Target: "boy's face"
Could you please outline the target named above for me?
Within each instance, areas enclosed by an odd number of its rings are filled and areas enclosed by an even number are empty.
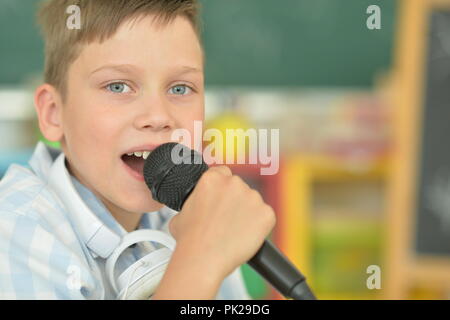
[[[71,172],[97,195],[111,212],[127,212],[140,213],[158,210],[162,206],[151,198],[151,194],[140,174],[133,173],[131,166],[142,172],[143,159],[126,157],[126,153],[134,151],[150,151],[160,144],[170,141],[172,132],[178,128],[188,129],[193,137],[194,120],[202,121],[204,116],[203,57],[198,39],[190,23],[182,17],[178,17],[171,23],[163,27],[152,23],[152,16],[136,20],[134,24],[124,23],[112,37],[100,44],[96,42],[84,46],[80,55],[71,65],[68,72],[67,101],[61,110],[63,131],[62,147],[68,159]]]

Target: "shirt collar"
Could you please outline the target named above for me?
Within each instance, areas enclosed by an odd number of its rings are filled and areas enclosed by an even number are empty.
[[[123,236],[128,233],[115,219],[104,205],[93,193],[93,192],[86,187],[76,178],[72,175],[70,175],[71,180],[77,192],[83,201],[88,207],[106,226],[119,235]],[[29,162],[32,169],[39,178],[45,181],[47,181],[53,163],[61,153],[61,150],[50,147],[39,141]],[[144,213],[140,221],[139,229],[144,228],[150,228],[150,213]]]
[[[41,141],[39,141],[36,146],[31,158],[30,157],[29,163],[31,167],[34,172],[41,180],[46,181],[48,180],[48,175],[50,172],[53,163],[58,156],[61,152],[60,150],[47,146]]]

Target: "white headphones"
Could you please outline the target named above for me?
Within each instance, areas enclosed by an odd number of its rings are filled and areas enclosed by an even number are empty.
[[[175,240],[167,235],[163,232],[156,230],[138,230],[130,233],[123,237],[122,241],[107,260],[106,265],[106,270],[108,278],[113,288],[120,299],[149,299],[157,287],[166,269],[175,246]],[[151,241],[156,242],[167,246],[153,251],[131,265],[118,277],[117,282],[114,276],[114,268],[118,258],[122,252],[130,246],[141,241]]]
[[[64,203],[69,211],[73,212],[74,222],[85,244],[95,255],[107,259],[105,265],[107,277],[116,294],[118,299],[147,299],[151,298],[165,271],[176,245],[175,239],[163,231],[155,230],[138,230],[129,233],[122,238],[106,226],[87,206],[76,191],[65,165],[65,156],[62,152],[54,162],[49,175],[49,185]],[[160,243],[163,247],[156,249],[134,263],[130,266],[116,278],[114,274],[116,263],[122,252],[130,246],[145,241]]]

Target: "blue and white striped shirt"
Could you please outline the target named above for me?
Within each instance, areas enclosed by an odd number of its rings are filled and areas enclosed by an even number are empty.
[[[39,142],[27,166],[12,164],[0,182],[0,299],[116,299],[115,294],[105,274],[105,260],[92,253],[82,240],[71,213],[48,185],[48,175],[53,163],[60,152]],[[114,218],[98,198],[75,178],[70,176],[76,191],[87,206],[105,225],[121,237],[128,233]],[[223,281],[216,299],[250,299],[239,267]],[[160,211],[145,213],[141,219],[139,229],[152,229],[161,230],[169,234],[168,223],[175,212],[166,207]],[[119,273],[152,250],[151,243],[142,242],[125,250],[118,260],[117,268]]]

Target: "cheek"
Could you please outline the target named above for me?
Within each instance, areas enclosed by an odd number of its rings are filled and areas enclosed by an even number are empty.
[[[76,118],[78,121],[74,125],[76,136],[78,143],[82,143],[84,147],[88,148],[97,153],[103,153],[108,150],[110,150],[116,140],[122,126],[120,121],[121,117],[115,116],[98,108],[92,107],[90,112],[86,112]]]
[[[97,180],[101,177],[105,175],[105,171],[111,170],[112,160],[117,152],[117,135],[119,131],[117,123],[111,117],[104,114],[104,113],[92,111],[94,112],[76,112],[71,114],[65,131],[68,149],[71,157],[81,173],[83,174],[88,183],[96,185],[104,182]]]
[[[175,113],[182,127],[187,129],[190,130],[194,128],[194,121],[202,121],[203,123],[204,117],[204,108],[203,104],[199,103],[198,104],[198,105],[191,107],[187,108],[183,108],[181,111],[179,110]]]
[[[183,138],[182,143],[186,145],[192,149],[196,149],[197,151],[201,151],[202,142],[203,136],[203,112],[197,109],[197,112],[190,111],[190,112],[186,114],[181,123],[179,124],[181,128],[186,129],[189,133],[188,137],[191,139],[187,141]]]

